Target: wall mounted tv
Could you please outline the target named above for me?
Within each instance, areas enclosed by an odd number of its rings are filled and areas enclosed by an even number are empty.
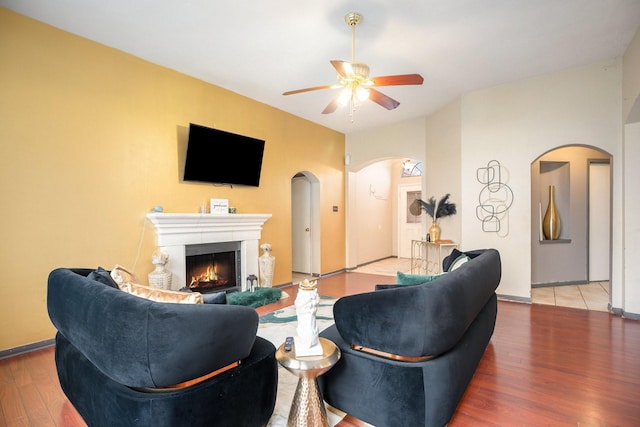
[[[265,141],[195,124],[190,123],[184,170],[184,181],[192,181],[210,183],[253,186],[259,186]]]

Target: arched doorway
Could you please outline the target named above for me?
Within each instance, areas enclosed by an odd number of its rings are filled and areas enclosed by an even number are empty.
[[[320,275],[320,224],[319,213],[320,183],[316,176],[309,172],[304,171],[292,176],[291,185],[292,228],[291,232],[292,240],[292,272],[300,274],[318,276]]]
[[[347,205],[348,267],[355,268],[391,257],[410,257],[410,244],[412,239],[419,239],[424,233],[423,215],[416,217],[408,213],[408,207],[414,198],[421,197],[422,181],[422,162],[405,158],[378,159],[359,165],[352,166],[348,176]]]
[[[611,303],[611,215],[611,155],[595,147],[579,145],[570,145],[556,148],[543,154],[531,163],[531,270],[532,302],[602,311],[607,311]],[[560,234],[556,239],[545,234],[543,221],[552,197],[560,220]]]

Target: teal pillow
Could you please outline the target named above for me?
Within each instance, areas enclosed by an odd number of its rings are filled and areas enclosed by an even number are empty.
[[[403,285],[416,285],[428,282],[435,280],[440,277],[447,273],[443,273],[435,275],[421,275],[407,274],[397,271],[397,283]]]
[[[449,267],[448,272],[454,271],[465,263],[469,261],[470,259],[467,255],[463,254],[459,256],[451,263]]]

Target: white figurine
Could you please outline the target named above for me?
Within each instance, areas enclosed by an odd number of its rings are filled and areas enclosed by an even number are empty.
[[[299,288],[295,302],[297,318],[297,335],[295,339],[295,346],[296,356],[318,356],[323,354],[323,350],[318,338],[319,331],[316,320],[316,314],[320,299],[317,290],[317,281],[310,282],[306,279],[299,283]]]

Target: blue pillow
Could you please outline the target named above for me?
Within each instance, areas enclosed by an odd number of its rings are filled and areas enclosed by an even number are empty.
[[[90,272],[87,276],[88,279],[94,280],[101,283],[114,288],[119,289],[118,285],[112,278],[109,271],[106,270],[99,266],[96,270]]]
[[[435,280],[440,277],[447,273],[443,273],[435,275],[421,275],[407,274],[397,271],[397,283],[403,285],[416,285],[429,282]]]
[[[222,291],[223,292],[203,293],[202,292],[203,302],[206,304],[227,304],[226,292]]]

